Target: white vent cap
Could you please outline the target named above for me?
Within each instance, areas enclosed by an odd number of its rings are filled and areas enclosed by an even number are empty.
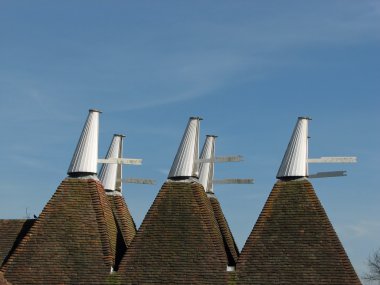
[[[356,157],[331,157],[309,158],[308,155],[308,142],[309,138],[308,133],[308,121],[312,119],[308,117],[299,117],[286,151],[276,177],[280,179],[288,178],[288,179],[305,177],[316,178],[320,178],[342,176],[346,176],[345,171],[337,171],[323,172],[311,175],[309,175],[308,168],[308,163],[354,163],[357,161]]]
[[[174,160],[168,176],[169,179],[185,179],[191,177],[198,177],[198,165],[196,161],[199,155],[199,137],[200,121],[203,120],[199,117],[190,117],[188,124],[186,128],[181,142]]]
[[[112,191],[117,191],[121,192],[122,188],[122,164],[105,163],[103,164],[99,173],[99,178],[103,185],[105,190]],[[105,159],[116,158],[122,158],[123,146],[123,141],[124,135],[115,134],[112,139],[110,146],[106,155]]]
[[[71,176],[75,176],[75,177],[97,173],[98,147],[99,121],[99,115],[101,111],[93,109],[90,109],[87,119],[84,126],[71,162],[67,173]]]
[[[280,167],[277,174],[277,178],[292,177],[306,177],[308,174],[308,166],[307,162],[308,154],[308,121],[311,119],[307,117],[299,117],[295,127],[291,138],[284,156]]]
[[[204,162],[200,163],[199,172],[199,181],[203,186],[206,192],[212,192],[213,194],[213,185],[214,171],[215,149],[215,141],[217,136],[211,135],[207,135],[206,138],[204,145],[202,149],[200,159],[210,159],[210,162]]]

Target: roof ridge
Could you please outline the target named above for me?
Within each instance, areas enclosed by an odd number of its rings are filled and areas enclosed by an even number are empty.
[[[127,246],[130,244],[137,231],[136,226],[136,225],[131,214],[128,206],[123,196],[107,196],[108,199],[110,203],[117,222],[121,227],[127,230],[132,229],[132,233],[128,232],[122,230],[123,237]]]
[[[105,191],[102,185],[99,181],[91,179],[90,182],[96,184],[96,188],[98,191],[94,193],[90,190],[91,196],[96,194],[100,201],[109,206],[107,207],[101,206],[94,212],[102,215],[102,218],[96,218],[99,228],[99,234],[103,237],[102,242],[108,242],[108,248],[105,246],[103,246],[105,260],[109,261],[109,266],[114,267],[115,263],[116,249],[116,228],[112,229],[112,225],[106,221],[110,220],[106,216],[112,214],[112,218],[114,218],[112,213],[111,206],[106,196],[105,195]],[[95,208],[100,205],[93,203],[97,200],[93,198],[92,203],[93,207]],[[104,196],[100,194],[104,192]],[[111,231],[115,232],[111,235]],[[108,259],[110,255],[111,259],[109,260]],[[111,213],[107,213],[108,210]],[[88,188],[92,188],[88,186]]]
[[[213,210],[214,215],[219,227],[223,241],[223,242],[225,246],[226,252],[228,259],[229,263],[228,261],[229,266],[235,266],[237,262],[239,255],[239,250],[237,246],[227,221],[225,217],[220,204],[216,196],[212,196],[214,197],[208,197]]]
[[[1,271],[5,273],[8,268],[12,263],[14,259],[18,254],[20,252],[22,252],[22,248],[27,244],[30,238],[36,230],[38,227],[40,223],[39,224],[38,218],[33,224],[29,230],[26,234],[22,239],[19,244],[14,250],[11,255],[7,257],[0,270]]]
[[[36,220],[37,219],[2,219],[0,222],[0,233],[1,237],[0,242],[0,250],[1,256],[0,263],[0,267],[5,264],[8,259],[13,253]]]
[[[222,231],[220,229],[219,224],[212,205],[202,185],[203,184],[197,183],[202,189],[203,190],[201,195],[205,196],[207,200],[206,205],[206,207],[208,211],[208,215],[210,215],[211,219],[216,226],[217,231],[216,232],[217,237],[212,239],[213,243],[217,245],[218,244],[222,243],[224,246],[224,239]],[[223,252],[226,257],[226,261],[227,259],[227,253],[228,252],[224,251]],[[208,222],[208,220],[205,221]]]

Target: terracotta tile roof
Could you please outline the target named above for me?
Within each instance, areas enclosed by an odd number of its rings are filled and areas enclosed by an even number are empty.
[[[116,251],[115,270],[117,270],[120,262],[136,233],[136,226],[131,215],[127,205],[123,197],[124,196],[112,195],[107,196],[112,209],[113,214],[116,221],[117,229],[117,240]]]
[[[14,250],[33,224],[36,219],[8,219],[4,220],[0,220],[0,266]]]
[[[11,283],[7,282],[7,281],[4,277],[2,272],[0,272],[0,285],[11,285]]]
[[[104,279],[108,277],[114,263],[116,242],[116,226],[111,208],[102,185],[99,181],[92,179],[66,178],[61,184],[45,207],[40,216],[2,269],[5,273],[5,277],[14,284],[105,284]]]
[[[239,251],[236,244],[231,231],[229,227],[226,219],[223,213],[219,202],[217,198],[213,195],[213,196],[209,195],[209,200],[210,202],[216,219],[222,236],[224,245],[228,260],[228,265],[231,266],[235,266],[239,256]]]
[[[243,249],[238,261],[236,270],[238,278],[238,284],[312,284],[323,285],[332,284],[336,285],[361,284],[318,198],[310,182],[304,179],[292,181],[278,181],[275,185]]]
[[[119,268],[119,274],[125,279],[123,284],[226,284],[227,280],[227,259],[219,229],[205,192],[201,184],[193,182],[174,182],[168,181],[163,185],[124,257]]]

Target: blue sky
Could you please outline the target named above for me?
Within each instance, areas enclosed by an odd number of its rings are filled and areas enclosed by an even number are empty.
[[[242,154],[246,161],[236,164],[221,164],[216,166],[216,178],[255,177],[255,185],[229,186],[216,185],[215,190],[240,249],[244,244],[276,180],[275,176],[298,116],[307,115],[313,118],[310,124],[310,157],[342,155],[357,155],[359,162],[354,165],[311,165],[311,172],[348,169],[348,177],[312,180],[314,187],[358,274],[362,275],[366,268],[366,259],[372,251],[379,247],[380,223],[378,212],[380,197],[377,178],[379,172],[380,120],[380,2],[372,0],[312,1],[10,1],[1,0],[0,6],[0,154],[2,158],[0,190],[0,218],[19,218],[39,213],[64,178],[89,108],[97,108],[103,111],[100,121],[100,156],[104,156],[114,133],[126,133],[125,156],[144,158],[143,167],[124,167],[125,176],[153,178],[158,182],[156,186],[124,185],[124,194],[135,220],[139,225],[168,173],[189,116],[201,116],[201,146],[206,134],[217,134],[217,155]]]

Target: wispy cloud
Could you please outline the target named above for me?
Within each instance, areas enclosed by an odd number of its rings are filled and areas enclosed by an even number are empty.
[[[364,238],[372,240],[377,240],[380,235],[380,221],[374,220],[363,220],[354,224],[350,224],[343,226],[338,227],[346,238],[349,239],[362,239]]]
[[[5,94],[6,98],[2,103],[0,107],[2,117],[12,117],[15,119],[19,117],[24,119],[27,115],[29,120],[40,120],[45,119],[61,121],[73,121],[77,119],[67,110],[63,110],[61,102],[65,100],[60,96],[56,96],[53,91],[56,87],[49,90],[49,86],[53,83],[42,83],[40,78],[31,76],[31,78],[26,79],[23,75],[15,74],[0,70],[0,84],[1,82],[0,92]]]
[[[243,74],[249,74],[250,79],[264,76],[284,65],[301,63],[302,59],[294,55],[299,51],[306,48],[329,47],[333,45],[343,46],[380,39],[380,17],[378,5],[375,1],[346,1],[342,4],[320,4],[310,7],[301,4],[296,13],[290,8],[283,12],[278,11],[271,17],[255,19],[241,19],[226,23],[221,22],[217,23],[204,19],[196,23],[192,23],[191,28],[185,27],[189,39],[181,39],[180,44],[169,41],[158,47],[156,52],[148,47],[143,48],[143,54],[149,54],[149,62],[144,60],[144,55],[140,56],[133,51],[136,58],[127,62],[131,67],[131,80],[134,76],[132,69],[136,70],[136,66],[154,66],[154,69],[143,69],[147,74],[145,84],[158,87],[150,90],[140,96],[131,96],[139,99],[132,100],[127,106],[119,107],[125,110],[137,110],[178,103],[207,96],[218,91],[231,81]],[[125,58],[125,49],[113,54],[119,58]],[[289,58],[288,54],[293,54],[293,58]],[[191,40],[197,39],[198,44]],[[180,45],[180,49],[174,46]]]
[[[44,170],[42,171],[51,173],[62,174],[62,169],[60,169],[54,166],[54,163],[43,160],[39,157],[34,157],[30,155],[29,155],[10,154],[8,158],[8,163],[13,163],[25,170],[26,169],[31,169],[34,171]]]
[[[53,38],[55,46],[62,54],[54,65],[45,66],[44,72],[51,71],[54,75],[51,79],[47,73],[44,78],[28,74],[18,78],[12,75],[3,81],[9,88],[0,91],[16,98],[18,102],[26,101],[40,110],[40,116],[65,120],[73,120],[69,113],[61,110],[60,106],[65,96],[75,103],[75,92],[79,96],[88,98],[90,102],[100,102],[103,106],[123,96],[127,96],[128,104],[110,104],[112,111],[128,111],[148,109],[202,98],[216,93],[232,81],[247,78],[254,80],[264,77],[282,66],[304,63],[298,52],[305,48],[329,47],[331,45],[349,45],[380,39],[380,13],[379,2],[374,0],[349,1],[327,1],[315,3],[296,1],[273,7],[253,1],[238,5],[223,3],[216,9],[222,14],[237,13],[227,21],[221,21],[205,13],[198,16],[197,21],[191,18],[181,21],[175,24],[170,24],[170,17],[161,16],[167,22],[165,28],[146,21],[145,26],[139,28],[129,27],[128,40],[106,41],[94,45],[92,40],[85,41],[79,36],[65,39]],[[79,57],[71,58],[70,54],[77,54]],[[262,16],[259,9],[266,9]],[[96,98],[95,93],[104,95]],[[73,88],[66,87],[72,83]],[[132,15],[131,23],[135,20]],[[188,10],[184,15],[188,17]]]
[[[147,82],[141,82],[141,84],[151,86],[145,92],[137,91],[141,94],[133,94],[133,90],[129,91],[125,91],[130,99],[128,104],[121,106],[114,106],[113,109],[117,111],[125,111],[146,109],[166,105],[178,103],[201,98],[212,94],[217,90],[223,87],[227,82],[226,78],[233,78],[234,74],[247,65],[241,57],[236,55],[222,52],[217,52],[211,55],[207,52],[200,52],[188,54],[184,51],[179,54],[173,55],[162,55],[149,64],[155,65],[157,69],[146,72]],[[131,70],[131,81],[134,77]]]
[[[64,39],[56,38],[56,46],[64,46],[72,53],[79,53],[80,57],[44,69],[55,74],[55,83],[49,82],[48,78],[38,78],[30,74],[17,78],[12,75],[2,82],[9,86],[4,94],[11,94],[19,102],[26,101],[40,110],[40,116],[65,120],[72,120],[68,112],[60,110],[59,105],[60,101],[55,99],[67,96],[74,101],[74,95],[65,95],[61,88],[66,88],[67,83],[59,80],[60,76],[70,76],[71,84],[83,84],[76,81],[75,74],[84,75],[87,82],[91,82],[91,86],[80,85],[86,90],[75,91],[91,93],[91,88],[112,98],[124,93],[129,95],[127,104],[112,109],[125,111],[146,109],[199,99],[216,92],[243,73],[254,79],[276,69],[281,65],[296,63],[297,57],[285,62],[289,52],[311,46],[325,46],[331,44],[345,45],[380,38],[380,6],[377,0],[358,1],[328,2],[315,4],[295,2],[267,10],[269,17],[262,17],[257,11],[265,5],[254,2],[239,6],[231,5],[236,13],[243,14],[226,22],[204,15],[199,17],[198,21],[185,21],[178,24],[168,26],[167,30],[149,25],[141,28],[127,43],[123,41],[102,42],[94,46],[92,41],[81,41],[80,37]],[[112,91],[112,82],[127,79],[123,90],[118,86]],[[109,82],[109,90],[104,90],[104,85],[96,82]],[[217,9],[227,9],[231,6],[225,3]],[[64,60],[71,53],[62,53]],[[56,84],[53,89],[48,86],[52,84]],[[106,98],[96,101],[106,102]],[[65,93],[73,91],[65,89]]]

